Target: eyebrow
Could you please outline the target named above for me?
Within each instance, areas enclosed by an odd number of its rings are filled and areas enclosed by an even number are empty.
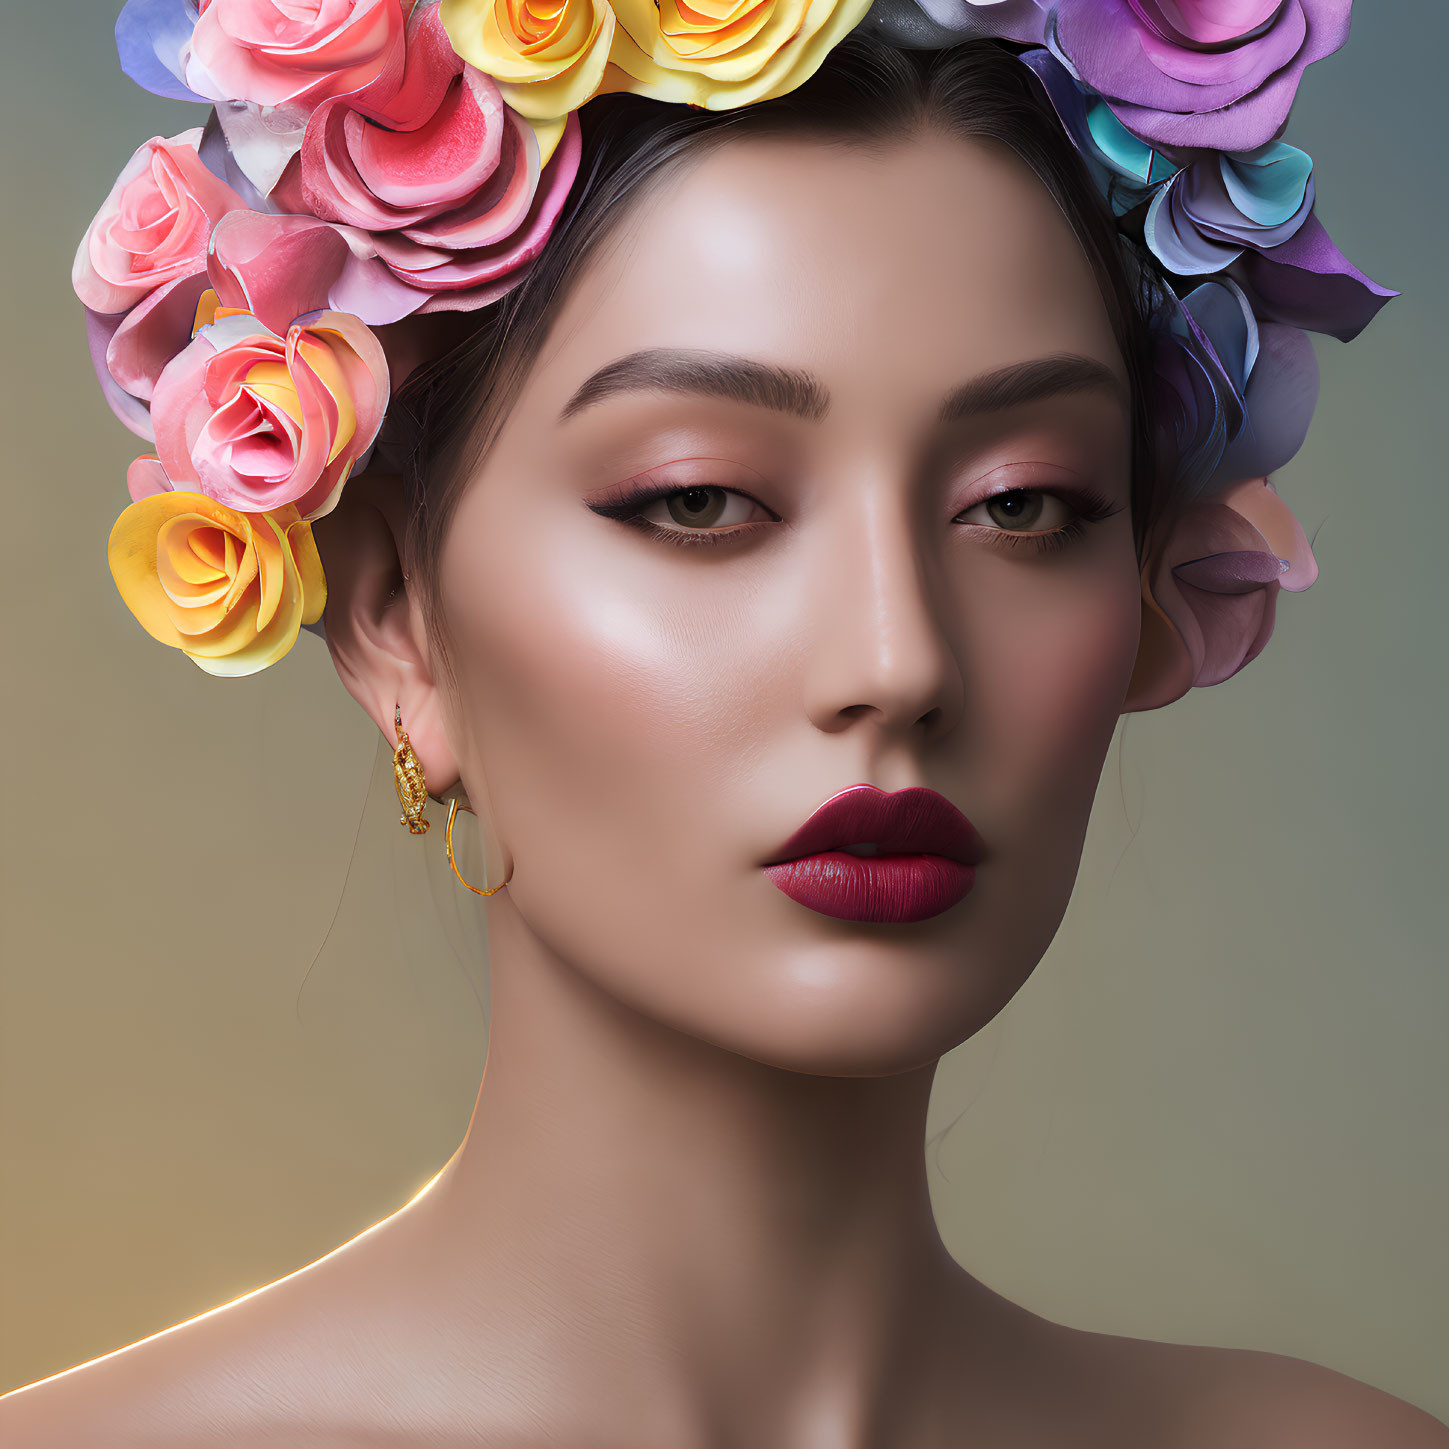
[[[607,363],[589,376],[571,396],[559,415],[560,423],[608,397],[628,392],[649,391],[716,396],[797,416],[809,421],[821,421],[830,409],[830,394],[810,372],[732,354],[669,348],[640,349]],[[944,424],[978,413],[999,411],[1055,396],[1090,390],[1109,392],[1127,409],[1129,392],[1117,375],[1102,362],[1079,354],[1058,353],[997,368],[964,383],[945,398],[937,419]]]
[[[1099,360],[1077,354],[1061,353],[1007,365],[976,377],[956,389],[944,400],[938,421],[948,423],[979,413],[999,411],[1056,396],[1087,391],[1103,391],[1116,398],[1125,411],[1130,411],[1130,393],[1119,376]]]

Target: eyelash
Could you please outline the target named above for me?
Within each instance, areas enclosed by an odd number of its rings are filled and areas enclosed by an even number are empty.
[[[987,527],[986,531],[993,536],[992,546],[1002,546],[1010,552],[1026,549],[1037,556],[1059,551],[1084,537],[1090,526],[1119,512],[1124,505],[1117,504],[1091,487],[1068,495],[1050,489],[1019,487],[998,491],[970,506],[974,508],[999,497],[1043,495],[1056,498],[1074,510],[1074,518],[1057,528],[1039,533]],[[639,516],[649,504],[702,487],[742,496],[762,507],[750,494],[718,485],[691,484],[680,487],[646,487],[623,493],[614,498],[589,505],[595,513],[620,521],[653,539],[684,548],[717,546],[740,535],[754,532],[764,521],[743,524],[724,529],[704,529],[664,528]]]

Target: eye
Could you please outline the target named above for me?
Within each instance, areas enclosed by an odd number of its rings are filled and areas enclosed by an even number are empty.
[[[718,544],[755,530],[754,524],[771,521],[775,516],[747,494],[717,485],[696,484],[672,487],[627,487],[613,496],[587,505],[597,514],[618,520],[656,540],[684,546]]]
[[[1046,489],[1013,488],[995,493],[964,511],[960,520],[969,522],[972,514],[983,513],[984,519],[971,525],[981,529],[981,537],[990,545],[1011,551],[1026,550],[1026,555],[1056,552],[1085,536],[1092,525],[1112,516],[1122,507],[1092,488],[1073,494],[1074,502]]]
[[[1018,488],[996,493],[959,515],[963,521],[969,521],[972,513],[984,513],[985,517],[979,521],[1015,532],[1055,531],[1068,525],[1082,513],[1058,495],[1046,491]]]
[[[641,507],[634,516],[643,521],[667,528],[672,525],[690,529],[705,529],[751,522],[765,513],[760,505],[743,493],[713,485],[694,485],[655,497],[646,507]]]

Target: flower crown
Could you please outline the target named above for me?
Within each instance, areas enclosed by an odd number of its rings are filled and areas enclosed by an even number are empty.
[[[1307,538],[1267,478],[1301,446],[1318,393],[1310,330],[1350,341],[1391,295],[1342,257],[1315,216],[1312,159],[1280,138],[1304,67],[1344,44],[1350,0],[498,0],[127,0],[115,27],[122,68],[148,91],[211,106],[204,124],[136,150],[82,240],[73,267],[98,379],[116,415],[156,448],[128,468],[129,503],[109,536],[109,565],[123,600],[148,632],[214,674],[251,674],[278,660],[323,613],[327,588],[310,524],[336,506],[348,478],[367,465],[392,393],[418,358],[418,317],[484,308],[520,283],[550,234],[580,167],[579,109],[595,96],[620,90],[719,111],[782,95],[811,77],[832,47],[858,25],[903,48],[943,47],[976,36],[1005,40],[1036,75],[1132,246],[1147,248],[1170,289],[1154,325],[1159,414],[1173,433],[1199,546],[1162,573],[1143,568],[1145,618],[1176,657],[1175,692],[1228,677],[1264,647],[1278,588],[1305,589],[1317,574]],[[1250,611],[1227,650],[1202,621],[1223,608]]]

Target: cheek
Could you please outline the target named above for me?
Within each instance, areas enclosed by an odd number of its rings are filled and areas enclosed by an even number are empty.
[[[1037,580],[1020,575],[1002,580],[984,613],[975,614],[961,655],[966,695],[960,751],[962,807],[981,828],[991,853],[981,868],[970,949],[973,960],[992,963],[989,970],[961,978],[962,1013],[978,1026],[1000,1010],[1036,967],[1057,932],[1072,894],[1096,788],[1132,671],[1140,628],[1140,589],[1129,546],[1122,566]]]
[[[719,865],[707,849],[679,850],[680,833],[724,788],[749,745],[728,738],[741,727],[737,702],[747,698],[754,658],[736,658],[730,646],[740,635],[718,636],[719,613],[695,600],[681,609],[669,585],[678,573],[640,563],[640,550],[599,534],[621,526],[587,515],[581,520],[554,516],[530,525],[505,502],[495,509],[460,510],[444,561],[444,607],[454,645],[472,768],[486,776],[498,828],[514,857],[513,895],[522,909],[529,901],[535,924],[562,911],[600,932],[619,909],[656,908],[647,880],[660,882],[659,896],[677,899],[719,887]]]
[[[1061,587],[1024,592],[1017,605],[992,610],[998,626],[978,630],[971,652],[974,701],[969,704],[971,751],[987,768],[977,779],[1004,836],[1029,850],[1037,865],[1070,888],[1102,766],[1127,690],[1137,650],[1141,615],[1140,586],[1129,554],[1123,566],[1080,579],[1062,578]]]

